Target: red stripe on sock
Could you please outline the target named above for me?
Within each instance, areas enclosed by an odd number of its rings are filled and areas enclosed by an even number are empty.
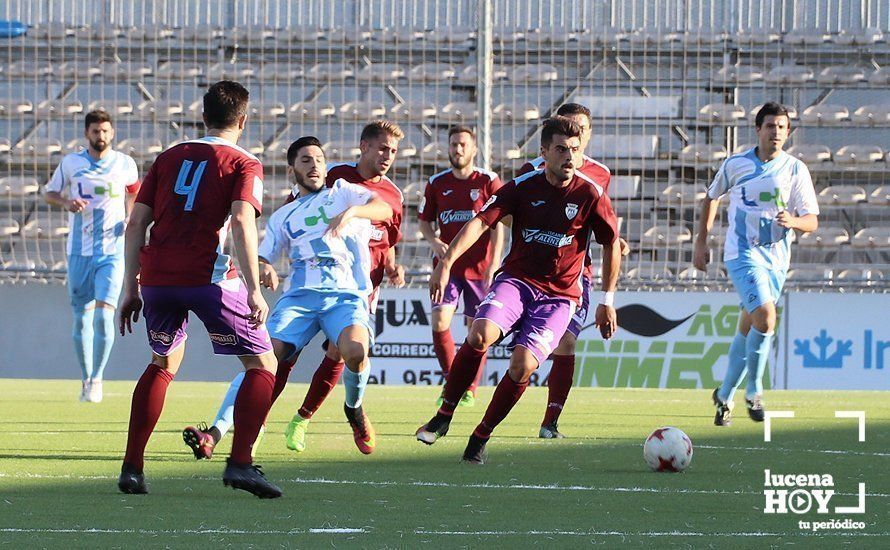
[[[266,370],[254,368],[247,370],[234,404],[234,434],[231,455],[232,460],[241,464],[252,464],[251,450],[271,406],[275,382],[275,376]]]
[[[154,364],[149,364],[137,383],[133,393],[128,432],[128,437],[124,461],[128,463],[138,472],[142,472],[144,465],[144,452],[148,441],[155,427],[163,409],[167,388],[175,376],[168,371]]]
[[[337,385],[346,363],[335,361],[325,356],[320,365],[314,374],[305,398],[298,412],[301,417],[308,419],[315,413],[325,400],[331,391]]]
[[[548,381],[548,402],[546,411],[542,422],[542,426],[546,426],[558,419],[566,402],[573,383],[575,363],[575,355],[552,355],[552,365]]]
[[[530,382],[518,383],[513,381],[508,372],[503,377],[497,387],[490,403],[481,422],[476,428],[474,432],[478,437],[485,438],[489,438],[492,432],[499,423],[503,421],[518,401]]]

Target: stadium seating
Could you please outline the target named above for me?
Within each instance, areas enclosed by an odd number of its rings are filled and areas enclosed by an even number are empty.
[[[800,119],[801,123],[807,124],[828,125],[833,125],[841,123],[849,119],[849,112],[846,106],[826,104],[820,104],[812,106],[806,108],[801,115]]]
[[[855,205],[866,201],[867,195],[862,187],[854,185],[834,185],[826,187],[819,192],[819,204],[826,206],[831,205],[844,206]]]
[[[884,153],[880,147],[868,145],[848,145],[840,148],[833,156],[835,163],[839,165],[867,165],[882,161],[884,157]]]
[[[809,166],[830,161],[832,157],[832,153],[828,146],[812,144],[801,144],[790,147],[787,151],[789,154],[801,160]]]
[[[866,72],[862,69],[858,67],[846,65],[840,66],[835,66],[827,67],[820,72],[816,79],[819,84],[855,84],[866,80]]]
[[[731,66],[723,66],[712,74],[712,81],[725,84],[749,84],[756,81],[762,80],[764,75],[762,71],[756,67],[748,65],[735,65]]]
[[[804,84],[813,80],[815,76],[813,70],[807,67],[798,65],[780,65],[769,71],[765,77],[765,81],[770,84]]]
[[[730,124],[745,118],[745,109],[739,105],[720,103],[712,103],[704,106],[698,111],[697,120],[704,122],[709,122],[721,124]]]

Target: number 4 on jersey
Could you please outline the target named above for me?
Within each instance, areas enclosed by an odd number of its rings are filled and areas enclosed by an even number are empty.
[[[185,184],[194,162],[189,160],[184,160],[181,166],[174,189],[175,193],[188,197],[184,207],[184,211],[192,211],[197,193],[203,173],[208,161],[203,161],[198,164],[189,184]]]

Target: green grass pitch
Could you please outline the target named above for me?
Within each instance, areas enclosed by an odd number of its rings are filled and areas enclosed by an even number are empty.
[[[574,389],[559,426],[569,438],[546,442],[536,438],[547,389],[531,387],[488,445],[489,462],[480,468],[459,464],[460,455],[492,392],[483,387],[476,408],[458,410],[449,435],[430,448],[414,440],[413,431],[434,413],[437,387],[369,387],[365,407],[378,432],[378,450],[370,457],[358,453],[342,414],[342,387],[335,392],[311,423],[307,451],[299,455],[284,448],[283,428],[305,393],[305,385],[290,385],[272,411],[257,461],[285,493],[283,498],[267,502],[223,487],[220,476],[231,439],[223,440],[213,461],[196,461],[181,440],[180,429],[201,420],[210,421],[223,394],[225,384],[177,382],[171,386],[163,416],[148,447],[146,470],[149,496],[120,495],[115,485],[123,451],[133,382],[106,382],[106,400],[98,405],[77,403],[78,381],[0,380],[0,546],[9,548],[184,547],[417,547],[428,542],[440,547],[576,547],[596,544],[611,547],[890,547],[890,398],[882,392],[767,392],[767,410],[793,410],[796,418],[775,420],[770,443],[763,441],[763,426],[749,421],[740,406],[732,428],[713,427],[709,390]],[[764,515],[764,471],[767,467],[774,473],[832,474],[837,494],[829,506],[855,506],[859,482],[867,484],[865,514]],[[648,472],[642,458],[642,441],[655,427],[675,425],[690,435],[696,450],[689,470],[679,475]],[[799,521],[826,521],[833,518],[865,522],[864,530],[800,530]],[[835,418],[834,410],[865,410],[867,440],[859,443],[856,419]]]

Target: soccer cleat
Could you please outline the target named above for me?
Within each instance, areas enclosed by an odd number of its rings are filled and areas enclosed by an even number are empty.
[[[459,401],[458,406],[465,407],[473,407],[475,404],[475,397],[473,391],[467,390]]]
[[[438,439],[447,435],[450,425],[451,417],[437,413],[430,421],[419,428],[415,433],[417,440],[429,445],[435,443]]]
[[[223,482],[225,486],[250,492],[259,498],[277,498],[283,495],[281,490],[266,479],[259,465],[247,464],[238,464],[228,457],[226,468],[223,475]]]
[[[148,492],[143,473],[137,471],[127,463],[123,463],[118,482],[118,487],[120,491],[126,494],[147,494]]]
[[[489,439],[484,439],[472,434],[470,437],[461,462],[474,465],[483,465],[487,459],[487,455],[485,452],[485,447]]]
[[[355,444],[362,453],[367,455],[372,453],[376,446],[376,435],[373,427],[363,410],[361,406],[355,408],[351,408],[344,404],[344,411],[347,419],[353,431]]]
[[[86,400],[87,402],[96,403],[100,403],[103,398],[103,388],[101,380],[91,380],[89,384],[89,389],[87,393]]]
[[[305,451],[306,447],[305,439],[310,419],[304,419],[299,414],[295,414],[285,430],[286,442],[286,447],[291,450],[295,451],[299,453]]]
[[[189,426],[182,431],[182,438],[186,445],[193,451],[194,455],[197,460],[206,459],[211,459],[216,442],[209,432],[207,424],[202,422],[196,427]]]
[[[82,388],[79,399],[80,402],[88,402],[88,397],[90,389],[90,379],[86,379],[82,381]]]
[[[731,419],[732,411],[732,402],[723,402],[719,399],[718,394],[719,388],[716,388],[712,394],[712,400],[716,408],[716,412],[714,422],[715,425],[720,426],[727,426],[731,425],[732,417]]]
[[[558,422],[554,421],[550,423],[541,427],[539,431],[539,438],[546,439],[562,439],[566,437],[562,433],[558,431],[557,423]]]
[[[752,399],[748,399],[746,395],[746,402],[748,414],[751,419],[756,422],[764,422],[764,409],[761,395],[755,394]]]

